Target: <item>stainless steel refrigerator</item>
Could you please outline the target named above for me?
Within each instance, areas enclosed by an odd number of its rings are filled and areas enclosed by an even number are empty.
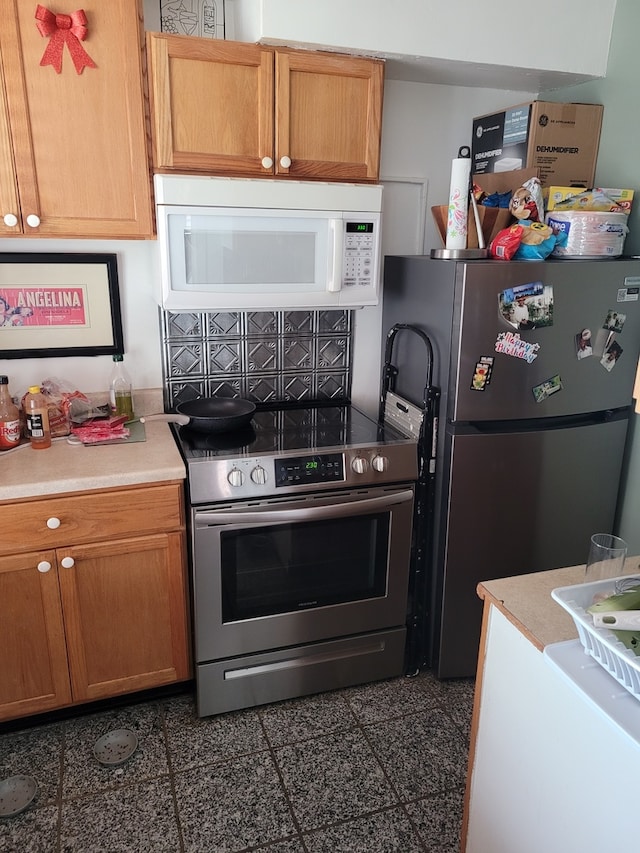
[[[475,591],[480,581],[584,563],[593,532],[615,532],[616,513],[640,342],[640,261],[635,259],[518,261],[474,261],[438,260],[423,256],[386,256],[384,270],[383,334],[397,323],[410,323],[428,334],[434,347],[434,384],[441,388],[436,459],[434,550],[429,561],[423,659],[442,678],[475,675],[481,624],[481,603]],[[394,354],[395,390],[400,397],[420,405],[424,384],[424,354],[416,335],[399,338]]]

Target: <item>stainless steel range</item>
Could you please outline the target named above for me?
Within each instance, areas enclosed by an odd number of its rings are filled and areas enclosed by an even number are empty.
[[[381,427],[351,406],[332,406],[257,411],[249,429],[229,434],[199,434],[182,427],[175,431],[188,470],[198,712],[204,716],[398,675],[403,671],[414,493],[417,470],[417,444],[388,426]]]

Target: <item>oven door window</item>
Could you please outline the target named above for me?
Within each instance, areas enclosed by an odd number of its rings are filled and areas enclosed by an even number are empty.
[[[389,512],[343,518],[338,521],[322,521],[247,527],[221,533],[222,599],[222,614],[224,623],[385,596],[386,592],[390,517]]]

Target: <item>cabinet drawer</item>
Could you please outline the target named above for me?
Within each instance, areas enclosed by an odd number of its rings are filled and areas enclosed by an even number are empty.
[[[108,491],[69,497],[49,498],[39,501],[17,502],[1,506],[3,534],[0,538],[0,554],[10,554],[44,548],[52,548],[96,541],[103,541],[126,535],[167,532],[184,526],[184,509],[181,485],[163,485],[118,491]]]

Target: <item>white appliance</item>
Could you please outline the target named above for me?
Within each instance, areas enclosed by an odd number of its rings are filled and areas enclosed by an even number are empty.
[[[380,237],[382,186],[177,175],[154,176],[161,269],[159,300],[163,308],[175,311],[221,311],[315,309],[346,309],[378,304],[380,286]]]

